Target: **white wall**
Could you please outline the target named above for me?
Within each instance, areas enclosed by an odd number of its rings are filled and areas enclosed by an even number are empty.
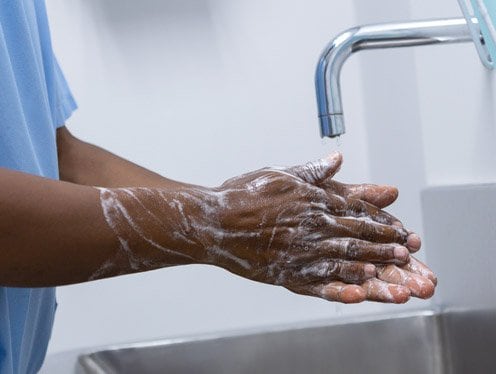
[[[416,81],[416,69],[413,49],[391,49],[360,52],[355,58],[360,62],[362,82],[361,91],[363,97],[364,119],[368,144],[368,156],[372,181],[389,183],[398,186],[400,191],[400,201],[391,209],[397,216],[402,218],[406,225],[422,234],[422,226],[419,191],[425,186],[425,176],[424,157],[422,149],[422,131],[419,110],[419,102]],[[411,16],[408,2],[392,2],[388,0],[376,0],[372,2],[365,0],[354,0],[358,23],[362,24],[409,20]],[[345,113],[351,113],[355,110],[346,104]],[[422,252],[419,257],[424,258]]]
[[[415,53],[417,68],[417,79],[426,165],[426,177],[429,185],[441,185],[496,182],[496,114],[495,110],[496,98],[496,74],[483,67],[473,45],[469,44],[417,49]],[[416,18],[435,17],[459,17],[460,13],[456,0],[441,0],[434,2],[411,2],[412,13]]]
[[[371,161],[371,178],[384,174],[391,174],[392,166],[397,168],[399,175],[402,171],[415,169],[415,186],[411,192],[422,186],[494,182],[496,178],[496,154],[494,145],[496,141],[495,85],[496,75],[483,67],[472,44],[459,44],[455,45],[426,47],[401,50],[377,51],[362,54],[361,59],[366,122],[374,125],[367,126]],[[355,0],[359,22],[372,22],[398,20],[462,17],[457,0],[421,1],[404,1],[393,4],[386,0],[379,0],[372,3],[366,0]],[[399,154],[394,160],[383,157],[380,162],[373,162],[382,153],[373,151],[382,144],[393,148],[390,154]],[[414,179],[403,174],[396,184],[411,183]],[[403,163],[406,157],[409,161],[408,168]],[[385,168],[382,161],[389,165]]]
[[[145,0],[49,0],[48,4],[55,48],[80,107],[69,123],[70,130],[81,137],[172,178],[207,185],[216,185],[228,177],[266,165],[300,163],[320,156],[337,147],[334,141],[322,142],[318,136],[313,83],[314,65],[323,45],[337,33],[359,22],[392,19],[392,15],[379,12],[365,1],[316,0],[309,2],[297,0]],[[402,307],[371,304],[344,306],[295,295],[278,288],[251,283],[214,268],[194,266],[158,271],[58,289],[59,307],[50,352],[73,348],[289,322],[338,317],[343,314],[402,309]],[[369,69],[363,58],[353,58],[343,70],[343,88],[348,132],[340,141],[346,164],[339,178],[352,182],[371,180],[400,185],[403,197],[393,210],[412,227],[421,228],[418,192],[425,182],[419,107],[426,104],[417,98],[415,79],[409,72],[414,69],[412,51],[390,57],[391,73],[407,79],[404,91],[400,79],[384,86],[380,76],[385,58],[378,54],[368,56]],[[409,7],[394,6],[395,14],[409,16]],[[424,301],[406,307],[427,306]],[[402,101],[397,100],[401,88]],[[359,5],[355,15],[353,5]]]
[[[496,73],[489,71],[483,67],[472,43],[455,45],[423,47],[409,49],[365,52],[359,58],[361,69],[365,120],[366,121],[371,180],[391,178],[392,183],[400,186],[401,198],[394,211],[414,228],[421,223],[419,193],[424,187],[482,183],[494,183],[496,179],[496,91]],[[461,12],[455,0],[389,2],[385,0],[355,0],[358,22],[400,21],[404,20],[461,17]],[[440,281],[439,295],[447,296],[451,302],[454,298],[452,291],[457,281],[452,277],[456,270],[447,268],[459,265],[450,255],[451,246],[441,246],[438,241],[424,242],[423,256],[442,272],[438,274]],[[481,212],[478,224],[482,231],[494,232],[494,222]],[[465,248],[471,259],[477,249],[488,251],[474,243],[472,247]],[[473,220],[465,226],[474,225],[474,215],[470,217],[460,216],[461,220]],[[426,231],[430,230],[430,237],[438,239],[432,232],[433,228],[425,226]],[[463,240],[471,241],[470,231]],[[435,303],[443,304],[439,297]],[[443,213],[436,212],[436,218]],[[491,235],[487,233],[481,240]]]

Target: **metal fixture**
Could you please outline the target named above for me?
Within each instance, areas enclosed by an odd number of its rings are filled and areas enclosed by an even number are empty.
[[[496,31],[495,26],[492,22],[487,5],[485,4],[483,0],[458,0],[460,7],[465,18],[474,42],[475,47],[484,66],[490,69],[494,68],[494,60],[496,56],[491,56],[491,50],[495,53],[494,51],[496,39]]]
[[[316,90],[321,133],[321,137],[335,137],[345,133],[345,129],[340,84],[340,73],[343,65],[350,55],[360,50],[406,47],[440,44],[470,42],[472,41],[472,35],[464,18],[455,18],[453,19],[444,19],[369,25],[352,28],[340,34],[327,45],[320,57],[316,71]],[[475,24],[479,21],[475,18],[471,20]]]
[[[492,349],[496,343],[496,327],[494,310],[453,312],[439,314],[428,311],[370,317],[362,317],[333,324],[306,326],[289,326],[285,328],[182,339],[176,339],[113,347],[81,355],[77,364],[78,373],[92,374],[177,373],[202,373],[206,374],[233,373],[269,373],[276,374],[331,373],[349,374],[360,373],[395,373],[410,374],[427,373],[434,374],[493,373],[496,363],[496,358]]]

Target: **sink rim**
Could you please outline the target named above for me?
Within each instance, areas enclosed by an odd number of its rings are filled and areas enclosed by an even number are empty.
[[[157,358],[164,359],[173,367],[185,369],[184,361],[171,359],[183,355],[194,360],[187,364],[192,368],[201,363],[206,368],[220,367],[218,363],[224,352],[234,352],[234,360],[227,360],[223,369],[228,370],[234,364],[243,362],[244,367],[251,370],[254,363],[270,367],[274,365],[273,355],[301,352],[293,349],[303,348],[303,358],[298,359],[299,353],[294,356],[296,367],[308,357],[314,346],[305,344],[323,343],[324,347],[333,340],[345,338],[343,352],[335,351],[333,361],[340,360],[344,352],[349,352],[349,344],[357,344],[362,353],[365,365],[381,365],[387,373],[391,372],[391,363],[395,364],[401,362],[411,371],[412,361],[404,360],[405,344],[421,344],[415,352],[432,373],[465,373],[458,368],[466,369],[467,361],[483,368],[496,366],[496,357],[483,347],[496,344],[496,309],[492,308],[430,308],[388,313],[348,316],[344,318],[338,318],[247,329],[242,329],[134,343],[112,345],[85,352],[77,358],[78,369],[83,373],[95,373],[100,374],[113,373],[119,368],[124,369],[135,363],[150,362],[150,369]],[[399,359],[378,364],[373,355],[378,353],[377,349],[388,346],[389,353],[394,352]],[[388,343],[367,348],[367,334],[373,333],[377,341],[392,342],[392,347]],[[406,339],[398,340],[398,330],[405,325]],[[235,356],[248,347],[256,347],[248,350],[248,356]],[[475,342],[472,349],[467,351],[465,341]],[[319,365],[325,364],[326,353],[323,361],[318,358],[320,353],[316,353]],[[485,341],[484,345],[480,351],[480,341]],[[354,367],[359,364],[352,364],[347,370]],[[368,357],[363,348],[369,353]],[[348,333],[351,339],[347,339]]]
[[[384,321],[392,319],[406,319],[418,317],[438,317],[448,311],[439,311],[432,308],[414,310],[391,313],[384,313],[366,314],[319,320],[289,323],[248,328],[236,329],[192,335],[187,335],[168,338],[148,340],[146,341],[107,345],[88,350],[78,356],[81,358],[86,357],[97,353],[129,349],[151,348],[163,346],[202,342],[213,340],[225,339],[263,334],[275,333],[287,331],[294,331],[307,329],[356,324],[361,324]]]

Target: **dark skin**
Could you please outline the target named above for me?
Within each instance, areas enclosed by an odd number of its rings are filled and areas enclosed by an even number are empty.
[[[64,126],[57,131],[60,182],[0,168],[0,251],[0,284],[7,286],[36,287],[69,284],[163,267],[195,263],[211,264],[253,280],[281,285],[294,292],[342,302],[359,302],[367,299],[385,302],[405,302],[411,295],[426,298],[434,292],[435,277],[425,265],[417,263],[409,253],[420,249],[420,239],[402,227],[399,221],[380,209],[391,204],[398,196],[395,188],[384,186],[342,184],[332,179],[341,163],[340,156],[318,173],[304,166],[275,171],[264,169],[230,180],[218,188],[194,186],[170,180],[72,136]],[[92,186],[103,186],[125,206],[131,218],[147,229],[138,232],[125,220],[111,227],[102,212],[100,192]],[[186,217],[189,223],[201,222],[199,226],[189,225],[185,236],[177,236],[182,227],[177,223]],[[254,190],[248,186],[261,178],[267,179],[267,183]],[[132,250],[131,256],[122,251],[122,237]],[[134,187],[132,197],[116,187]],[[217,246],[228,255],[220,257],[214,251]],[[212,234],[214,229],[223,235]]]
[[[308,175],[303,168],[289,168],[282,174],[270,168],[262,169],[228,181],[221,186],[219,190],[240,189],[227,197],[233,200],[228,217],[224,217],[228,229],[247,232],[260,230],[264,233],[261,237],[249,237],[243,240],[238,237],[229,247],[242,258],[248,248],[259,247],[267,262],[261,265],[258,255],[255,260],[258,267],[258,273],[240,268],[234,271],[244,277],[278,285],[282,273],[284,286],[294,292],[348,302],[359,302],[365,300],[404,302],[412,295],[423,299],[432,296],[436,279],[433,273],[424,265],[410,256],[408,249],[413,253],[420,248],[420,239],[403,228],[399,220],[366,201],[385,206],[397,198],[397,190],[386,187],[367,185],[347,185],[331,180],[341,164],[341,158],[321,175]],[[271,182],[265,186],[259,187],[255,195],[245,194],[243,186],[261,177]],[[377,272],[371,278],[367,267],[375,263]],[[295,221],[291,217],[301,217],[298,229],[294,230]],[[311,201],[309,214],[307,210],[309,195]],[[369,221],[354,220],[365,216]],[[350,286],[343,283],[355,283],[361,286]],[[271,211],[271,205],[276,205],[279,209]],[[385,285],[389,292],[380,292]],[[284,223],[275,225],[276,219]],[[280,247],[288,249],[281,253]],[[288,178],[288,174],[292,174],[294,178]],[[264,216],[263,223],[258,222]],[[322,274],[322,265],[326,271]]]

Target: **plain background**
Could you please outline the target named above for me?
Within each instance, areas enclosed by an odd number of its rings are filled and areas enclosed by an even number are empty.
[[[328,41],[339,32],[360,23],[461,16],[456,0],[439,0],[435,2],[371,0],[141,0],[47,0],[55,49],[80,107],[67,125],[76,135],[173,179],[213,186],[234,175],[269,165],[291,165],[318,158],[337,148],[345,154],[345,164],[338,178],[348,182],[370,181],[397,185],[401,190],[399,202],[391,209],[411,228],[422,233],[419,193],[425,186],[492,182],[496,181],[495,150],[494,76],[483,68],[472,44],[369,52],[353,57],[343,69],[342,80],[347,133],[338,141],[319,139],[313,81],[314,70],[318,55]],[[429,307],[429,302],[417,301],[401,307],[368,303],[344,306],[292,294],[280,288],[256,284],[211,267],[190,266],[59,288],[59,305],[49,353],[77,348],[227,330],[340,317],[346,315]],[[422,259],[435,250],[425,243]]]

